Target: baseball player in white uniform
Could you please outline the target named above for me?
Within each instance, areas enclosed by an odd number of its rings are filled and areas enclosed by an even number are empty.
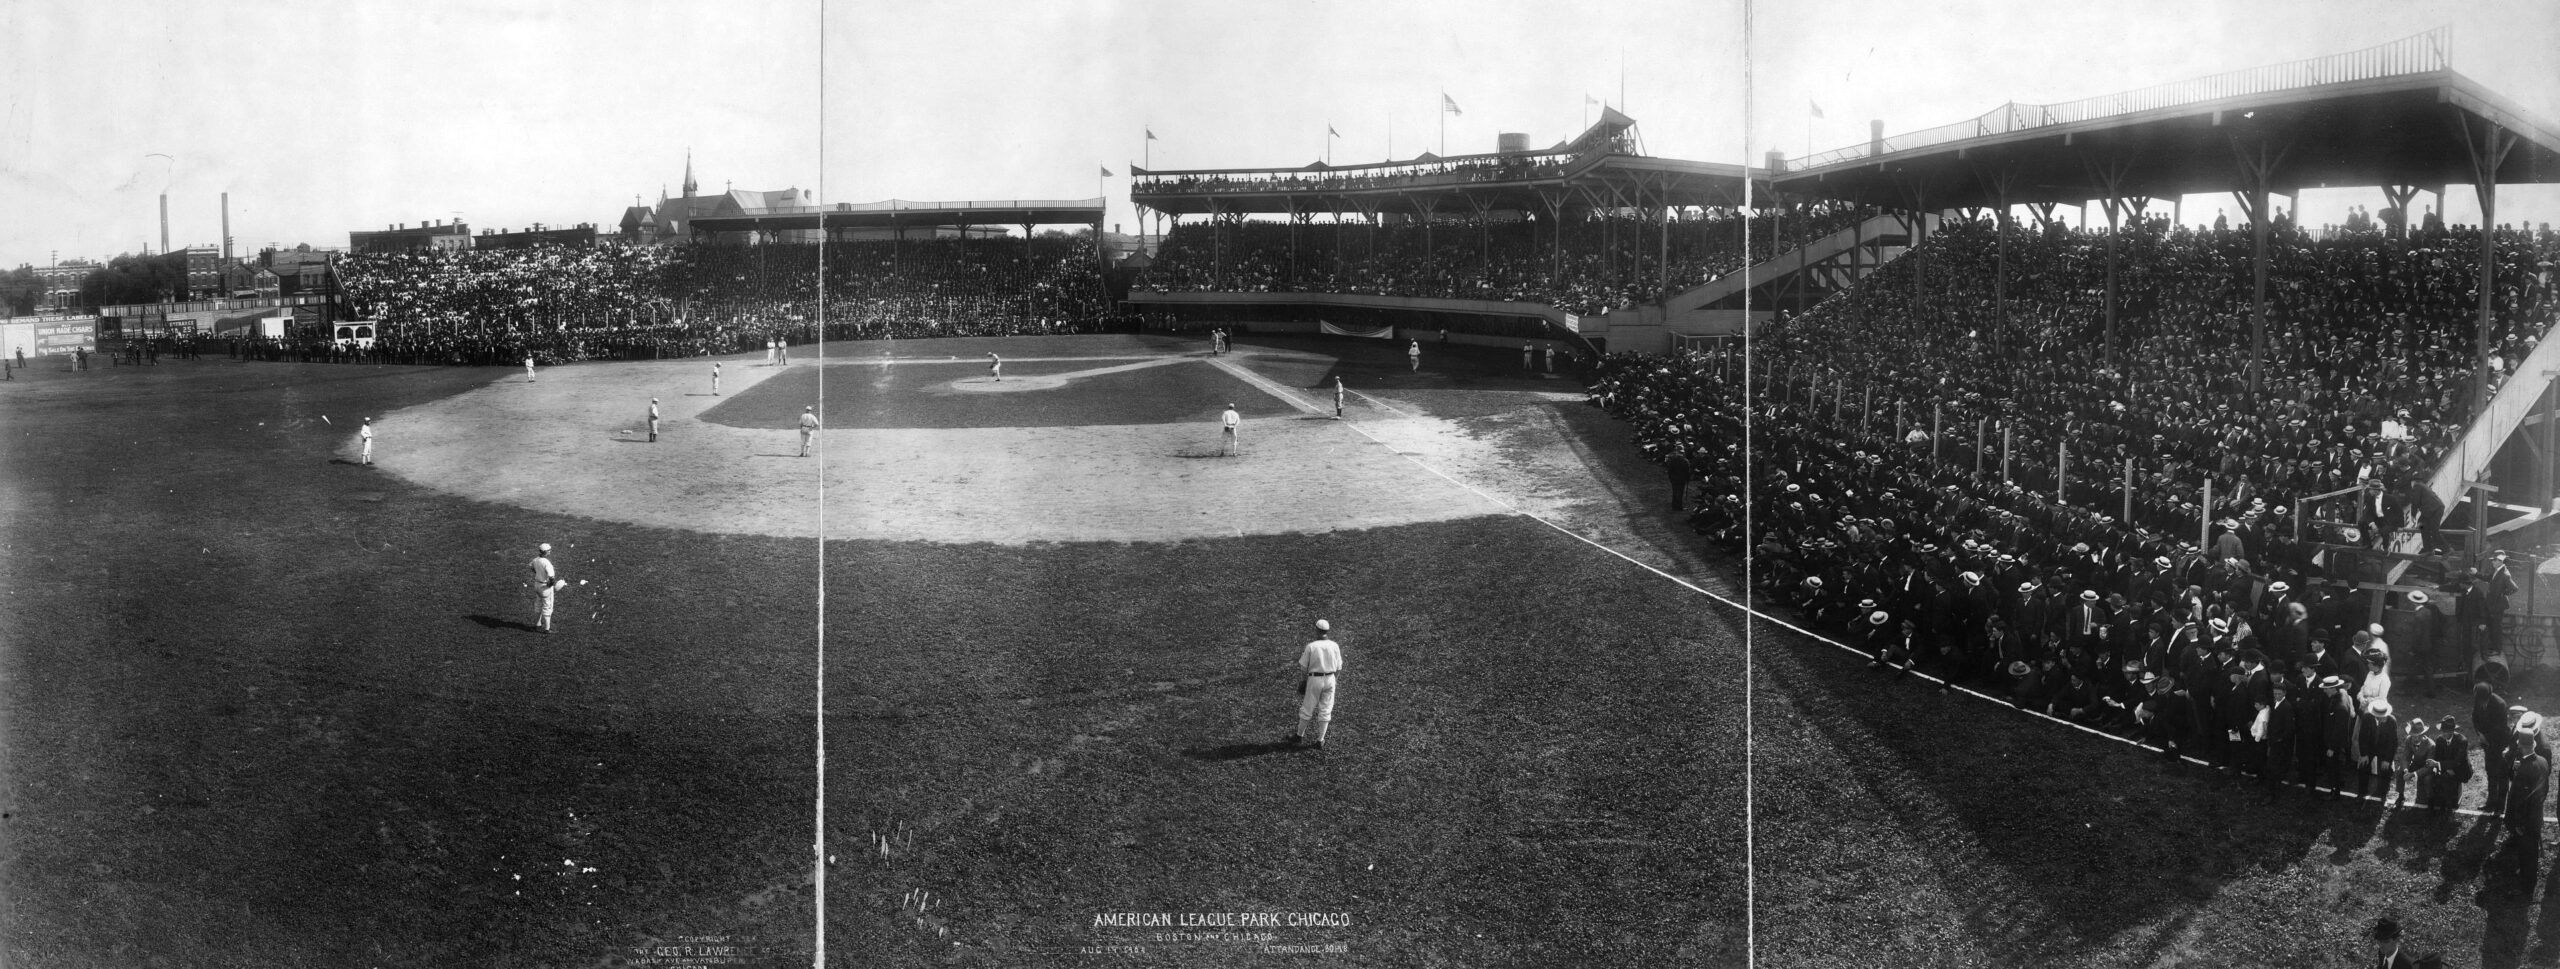
[[[1410,341],[1407,353],[1411,370],[1418,373],[1421,352],[1418,339]]]
[[[804,407],[804,412],[799,419],[800,447],[799,457],[807,457],[815,432],[820,429],[820,421],[814,414],[814,406]]]
[[[990,352],[988,356],[990,361],[990,378],[995,381],[1001,381],[1001,359],[996,353]]]
[[[720,396],[721,365],[715,361],[711,374],[712,396]]]
[[[647,415],[648,427],[648,440],[653,443],[657,442],[660,428],[660,400],[653,397],[650,402]]]
[[[554,565],[548,557],[551,546],[545,543],[538,546],[537,555],[531,560],[532,583],[535,588],[538,602],[538,616],[537,627],[542,634],[553,634],[552,620],[557,590],[566,585],[566,581],[560,578]]]
[[[1337,376],[1334,398],[1335,408],[1335,419],[1342,420],[1344,412],[1345,388],[1341,377]]]
[[[1294,742],[1310,744],[1317,749],[1323,749],[1338,690],[1338,682],[1342,659],[1339,645],[1330,638],[1328,621],[1320,619],[1315,622],[1320,637],[1304,645],[1297,664],[1301,672],[1300,705],[1297,731],[1291,737]]]
[[[370,425],[370,417],[363,419],[359,429],[361,463],[366,466],[372,466],[371,454],[373,447],[374,434]]]
[[[1222,446],[1221,455],[1226,457],[1230,452],[1240,457],[1240,444],[1238,438],[1240,416],[1231,401],[1221,415],[1222,431]]]
[[[534,382],[536,379],[536,365],[535,358],[529,352],[524,362],[524,367],[527,374],[528,382]]]

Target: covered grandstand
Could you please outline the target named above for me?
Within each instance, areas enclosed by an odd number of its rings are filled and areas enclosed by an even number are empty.
[[[1666,344],[1667,322],[1693,329],[1739,329],[1740,314],[1668,322],[1666,300],[1741,265],[1747,179],[1767,188],[1763,173],[1737,165],[1644,156],[1633,118],[1606,108],[1600,120],[1579,136],[1549,148],[1356,164],[1137,172],[1131,198],[1142,210],[1171,218],[1175,228],[1129,298],[1135,309],[1186,319],[1266,318],[1312,326],[1312,317],[1358,311],[1378,321],[1409,315],[1408,327],[1452,325],[1460,339],[1517,340],[1522,321],[1535,321],[1547,339],[1584,337],[1616,348],[1659,349]]]

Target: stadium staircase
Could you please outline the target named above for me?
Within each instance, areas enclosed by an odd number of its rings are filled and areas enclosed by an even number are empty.
[[[1909,229],[1898,215],[1878,215],[1742,270],[1731,272],[1668,298],[1663,306],[1667,313],[1678,314],[1707,309],[1738,309],[1744,289],[1775,291],[1804,274],[1802,291],[1826,294],[1843,290],[1911,248]],[[1939,223],[1937,216],[1929,215],[1927,226],[1933,232]]]
[[[2554,323],[2491,399],[2485,411],[2472,422],[2429,479],[2430,490],[2450,513],[2468,497],[2467,483],[2479,481],[2508,442],[2522,429],[2533,412],[2542,406],[2545,392],[2560,369],[2560,323]],[[2485,514],[2472,516],[2475,521],[2491,522],[2490,535],[2529,526],[2553,514],[2550,508],[2494,500],[2496,506],[2518,517],[2506,518]]]

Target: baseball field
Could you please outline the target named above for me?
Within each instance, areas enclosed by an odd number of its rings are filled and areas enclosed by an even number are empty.
[[[0,784],[10,966],[683,966],[840,965],[1725,966],[2030,965],[2341,965],[2376,914],[2402,917],[2415,948],[2490,967],[2553,963],[2560,930],[2533,890],[2481,876],[2492,833],[2234,783],[1965,697],[1878,680],[1859,659],[1729,606],[1742,577],[1670,517],[1657,473],[1569,379],[1519,371],[1516,354],[1431,349],[1419,374],[1385,344],[1252,338],[1214,359],[1199,341],[1111,335],[838,345],[780,368],[733,356],[713,397],[709,359],[578,365],[543,371],[184,361],[74,373],[42,368],[0,385]],[[1346,656],[1328,748],[1295,748],[1294,658],[1323,617]],[[554,636],[535,633],[526,563],[547,542],[563,577]],[[1243,417],[1239,456],[1222,456],[1217,416],[1231,402]],[[356,464],[355,423],[375,423],[375,466]],[[808,407],[824,424],[805,459],[793,424]]]

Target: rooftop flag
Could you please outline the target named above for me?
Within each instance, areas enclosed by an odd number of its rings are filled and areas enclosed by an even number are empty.
[[[1455,102],[1443,91],[1443,110],[1447,113],[1463,116],[1463,112]]]

